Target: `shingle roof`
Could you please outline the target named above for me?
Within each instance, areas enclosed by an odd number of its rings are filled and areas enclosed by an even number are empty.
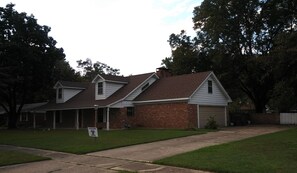
[[[203,72],[191,74],[182,75],[169,77],[162,78],[157,81],[154,83],[145,91],[134,100],[135,101],[142,101],[157,100],[172,99],[185,98],[189,98],[203,82],[211,72],[207,72]]]
[[[46,104],[48,103],[46,102],[38,102],[40,103],[36,103],[24,104],[22,108],[21,112],[26,112],[33,111]],[[3,114],[5,114],[6,113],[4,109],[1,107],[0,108],[0,115]],[[17,107],[18,109],[20,105],[17,105]]]
[[[101,74],[99,75],[105,79],[105,80],[112,81],[127,82],[129,81],[129,77],[120,76],[110,75]]]
[[[142,93],[133,100],[135,101],[147,101],[173,99],[178,99],[189,98],[206,79],[212,72],[200,72],[202,73],[189,74],[169,77],[161,78],[155,82]],[[58,103],[53,102],[41,107],[40,110],[53,110],[74,109],[93,108],[95,104],[101,107],[105,107],[112,104],[122,100],[126,97],[135,89],[142,83],[147,79],[155,73],[149,73],[145,74],[137,75],[126,77],[121,76],[116,80],[120,79],[125,80],[129,82],[109,97],[103,100],[95,100],[95,83],[89,83],[85,90],[81,92],[66,102],[64,103]],[[116,79],[109,76],[103,79]]]
[[[128,83],[126,84],[121,88],[109,97],[103,100],[95,100],[95,83],[89,83],[85,90],[81,92],[66,102],[64,103],[55,103],[55,100],[48,104],[40,108],[40,110],[55,110],[72,109],[93,108],[95,104],[96,105],[100,107],[106,107],[106,106],[111,104],[124,98],[130,93],[138,86],[147,79],[155,73],[149,73],[145,74],[137,75],[127,77]]]
[[[86,88],[88,86],[88,82],[78,82],[64,81],[58,81],[63,87],[67,87],[78,88]]]

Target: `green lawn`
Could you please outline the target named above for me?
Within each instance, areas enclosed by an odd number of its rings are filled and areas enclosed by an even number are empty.
[[[291,173],[297,171],[297,128],[293,128],[288,130],[266,135],[251,138],[244,140],[221,145],[214,146],[201,149],[191,152],[182,154],[156,161],[155,163],[195,169],[212,171],[216,172],[245,173]]]
[[[21,152],[15,151],[8,151],[0,150],[0,166],[12,165],[13,164],[25,163],[37,161],[47,160],[50,158],[40,157],[42,156],[37,156]]]
[[[207,130],[151,130],[147,129],[143,130],[138,130],[133,129],[129,130],[123,130],[103,131],[99,131],[99,137],[97,141],[92,138],[88,136],[87,130],[58,130],[44,131],[18,130],[14,131],[4,130],[0,130],[0,144],[4,144],[36,148],[52,150],[80,154],[96,151],[114,148],[118,147],[150,142],[174,138],[186,136],[197,134],[202,134],[207,132]]]

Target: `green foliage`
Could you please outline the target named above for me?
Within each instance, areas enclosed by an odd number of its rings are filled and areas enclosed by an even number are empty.
[[[172,49],[172,56],[167,58],[162,61],[165,66],[172,69],[176,74],[180,74],[211,70],[215,72],[222,83],[233,99],[243,97],[243,93],[251,99],[255,106],[256,112],[263,112],[266,105],[272,97],[272,93],[276,85],[280,80],[284,80],[289,87],[296,88],[296,67],[296,59],[297,5],[296,1],[275,0],[267,1],[255,0],[251,1],[223,0],[204,0],[201,5],[194,8],[193,17],[194,28],[197,32],[197,36],[192,39],[182,31],[181,34],[171,34],[169,40],[170,45]],[[279,76],[279,74],[287,74],[290,69],[293,72],[284,78]]]
[[[193,135],[202,134],[206,133],[208,131],[203,129],[194,131],[184,130],[156,130],[146,129],[144,130],[131,129],[127,130],[99,131],[98,143],[94,139],[88,136],[87,130],[64,130],[42,131],[29,131],[10,130],[8,131],[2,130],[0,134],[0,144],[4,144],[36,148],[52,150],[80,154],[96,151],[110,149],[120,147],[163,140]]]
[[[215,116],[209,116],[209,119],[208,117],[207,122],[205,126],[206,129],[217,129],[218,127],[218,125],[216,121],[215,120]]]
[[[297,129],[293,127],[293,129],[266,135],[255,137],[240,141],[219,145],[203,148],[195,151],[182,154],[163,159],[156,161],[157,164],[162,164],[208,171],[215,172],[225,172],[248,173],[252,172],[255,173],[278,172],[296,172],[297,166],[296,162],[297,146]]]
[[[278,36],[275,42],[275,47],[271,53],[271,57],[273,60],[274,76],[277,81],[276,85],[274,85],[272,96],[270,103],[275,110],[284,111],[297,110],[297,75],[296,77],[297,71],[297,46],[296,42],[297,38],[297,32],[293,32],[291,33],[285,33]]]
[[[9,70],[5,71],[7,78],[3,79],[6,86],[1,86],[0,94],[1,106],[9,113],[9,128],[16,128],[16,121],[24,103],[38,101],[34,96],[36,92],[44,96],[53,85],[53,68],[57,61],[64,60],[65,56],[62,48],[56,48],[56,41],[47,34],[50,32],[50,27],[39,25],[33,15],[28,15],[24,12],[20,13],[15,10],[13,4],[9,4],[4,8],[0,6],[0,68],[8,68]],[[17,110],[17,105],[20,105]]]
[[[202,71],[208,70],[210,67],[211,62],[210,62],[208,58],[207,60],[203,54],[200,54],[195,44],[195,40],[190,38],[192,37],[186,35],[186,33],[183,29],[180,34],[171,34],[168,41],[171,47],[172,51],[172,56],[166,58],[162,60],[162,65],[171,70],[173,74],[179,75],[180,74],[185,74]]]
[[[279,82],[274,88],[274,89],[271,101],[270,99],[270,104],[274,110],[276,110],[280,112],[285,112],[296,109],[297,107],[297,95],[295,92],[295,88],[290,87],[292,86],[286,86],[288,85],[284,82]]]
[[[85,61],[81,60],[79,60],[77,61],[78,65],[77,67],[83,69],[83,77],[84,79],[89,81],[93,79],[99,74],[100,74],[119,75],[120,71],[119,69],[115,69],[111,67],[106,64],[102,63],[98,61],[97,62],[93,64],[91,59],[87,58]]]

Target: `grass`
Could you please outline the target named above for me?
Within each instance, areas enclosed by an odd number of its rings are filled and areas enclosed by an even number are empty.
[[[293,128],[288,130],[266,135],[259,136],[240,141],[220,145],[203,148],[198,150],[155,161],[155,163],[160,164],[203,170],[218,172],[229,173],[287,173],[296,172],[297,168],[297,128]]]
[[[33,162],[37,161],[48,160],[49,158],[33,155],[21,152],[15,151],[8,151],[0,150],[0,166],[12,165],[15,164],[24,163]]]
[[[162,140],[186,136],[198,134],[202,134],[207,132],[207,130],[148,130],[150,129],[140,130],[133,129],[129,130],[100,131],[99,132],[99,137],[96,142],[93,138],[88,136],[87,130],[63,130],[41,131],[36,131],[28,130],[22,131],[18,130],[14,131],[6,130],[0,130],[0,144],[4,144],[11,145],[45,149],[65,152],[78,154],[82,154],[91,152],[132,145]]]

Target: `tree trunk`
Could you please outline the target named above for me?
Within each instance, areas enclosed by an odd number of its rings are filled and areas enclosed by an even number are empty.
[[[255,109],[256,113],[263,113],[264,111],[264,110],[263,106],[257,105],[255,105]]]
[[[16,129],[17,127],[18,113],[17,115],[16,111],[10,111],[8,114],[8,129]]]
[[[254,104],[256,113],[264,113],[265,111],[265,105],[267,104],[262,101],[254,101]]]
[[[9,109],[7,113],[8,113],[8,129],[16,129],[17,127],[17,123],[19,112],[18,114],[17,108],[16,93],[15,89],[10,89],[10,98],[9,102],[8,106],[9,104]]]

